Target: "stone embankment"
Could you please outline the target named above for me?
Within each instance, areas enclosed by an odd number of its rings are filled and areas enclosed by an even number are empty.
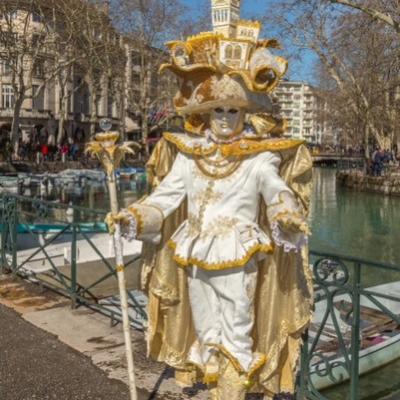
[[[360,191],[371,192],[395,196],[400,196],[400,173],[393,173],[389,175],[381,176],[370,176],[360,171],[339,171],[337,174],[337,181],[340,186]]]

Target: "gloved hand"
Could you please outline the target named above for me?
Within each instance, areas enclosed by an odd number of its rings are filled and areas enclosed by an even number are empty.
[[[285,213],[277,216],[276,219],[280,229],[289,233],[297,233],[302,232],[307,235],[310,235],[311,233],[307,223],[305,219],[301,214],[293,213]]]
[[[116,214],[112,213],[113,212],[108,213],[104,221],[106,224],[108,228],[109,234],[112,235],[114,234],[116,229],[115,229],[117,224],[120,224],[121,228],[121,231],[125,231],[126,229],[130,224],[134,216],[123,210]]]

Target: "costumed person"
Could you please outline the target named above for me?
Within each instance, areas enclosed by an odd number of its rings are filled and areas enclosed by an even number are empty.
[[[149,322],[147,337],[149,355],[175,368],[177,382],[190,385],[199,380],[208,384],[212,400],[243,400],[248,391],[262,393],[266,398],[289,398],[293,395],[302,334],[309,324],[311,315],[312,288],[307,261],[307,238],[309,233],[306,218],[309,201],[312,162],[309,153],[301,141],[286,140],[280,137],[286,122],[274,116],[270,94],[287,70],[286,60],[272,54],[268,47],[278,47],[275,40],[258,40],[259,23],[237,20],[237,30],[202,33],[183,42],[168,43],[173,60],[161,69],[168,69],[180,77],[181,87],[174,100],[176,111],[185,118],[185,131],[178,133],[166,133],[156,147],[148,164],[149,179],[154,188],[150,195],[115,215],[109,214],[107,221],[111,232],[115,223],[120,223],[125,237],[144,241],[142,276],[143,289],[147,292]],[[245,26],[247,31],[245,38],[240,26]]]

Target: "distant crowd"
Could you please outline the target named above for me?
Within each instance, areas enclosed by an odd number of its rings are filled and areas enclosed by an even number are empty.
[[[381,176],[391,168],[398,169],[400,161],[400,154],[396,145],[394,145],[391,151],[390,149],[377,148],[372,152],[370,160],[369,173],[374,176]]]
[[[60,144],[49,144],[46,142],[33,143],[32,141],[19,141],[17,155],[13,150],[10,140],[7,138],[1,141],[0,146],[4,160],[25,161],[40,163],[44,161],[61,161],[61,162],[81,160],[84,155],[84,147],[83,143],[74,142],[70,143],[66,141]]]

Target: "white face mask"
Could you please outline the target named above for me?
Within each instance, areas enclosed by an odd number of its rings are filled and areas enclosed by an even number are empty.
[[[218,137],[225,138],[236,135],[242,132],[244,127],[245,112],[243,109],[239,109],[226,106],[228,107],[221,107],[214,109],[211,113],[210,119],[211,127],[212,132]]]

